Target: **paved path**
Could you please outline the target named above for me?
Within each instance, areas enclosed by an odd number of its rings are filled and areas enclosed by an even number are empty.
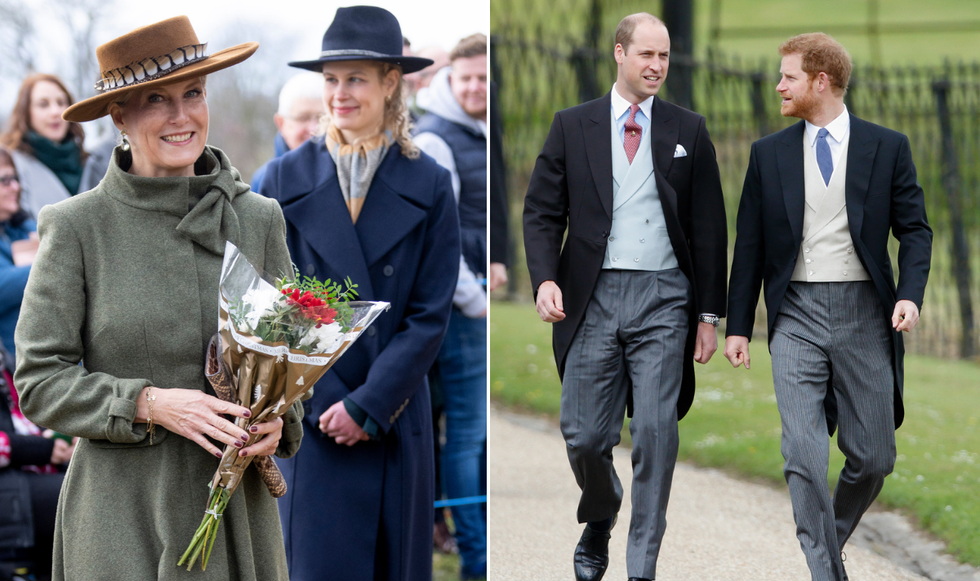
[[[703,469],[680,463],[676,468],[667,519],[668,524],[658,566],[658,581],[806,581],[810,579],[795,533],[788,494],[760,485],[736,480],[716,470]],[[490,507],[488,528],[490,565],[488,581],[573,581],[571,557],[582,528],[574,519],[579,492],[567,462],[564,443],[557,428],[548,422],[529,419],[493,408],[489,423],[489,479]],[[924,579],[860,547],[848,546],[846,566],[851,581],[924,581]],[[626,581],[625,542],[629,511],[630,458],[628,450],[616,448],[615,466],[623,481],[625,498],[620,521],[614,530],[610,544],[610,566],[603,581]]]

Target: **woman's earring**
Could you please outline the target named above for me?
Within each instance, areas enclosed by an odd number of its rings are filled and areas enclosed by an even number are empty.
[[[122,141],[121,147],[122,151],[130,151],[130,145],[126,131],[121,131],[121,135]]]

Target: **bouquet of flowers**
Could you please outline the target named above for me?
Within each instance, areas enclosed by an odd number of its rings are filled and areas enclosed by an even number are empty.
[[[208,347],[206,373],[219,398],[250,408],[251,418],[237,418],[236,423],[247,434],[252,425],[273,420],[283,415],[296,401],[300,400],[361,334],[390,305],[385,302],[354,301],[357,286],[348,279],[342,284],[308,277],[293,280],[279,279],[269,282],[230,241],[226,246],[219,288],[219,331]],[[244,471],[254,459],[260,474],[275,497],[285,493],[285,485],[271,457],[239,457],[237,448],[228,444],[210,485],[211,491],[203,520],[178,564],[190,570],[199,557],[204,571],[214,544],[221,516]]]

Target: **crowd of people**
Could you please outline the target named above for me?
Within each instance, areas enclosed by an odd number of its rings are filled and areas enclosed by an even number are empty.
[[[195,531],[222,446],[235,445],[240,455],[277,456],[288,490],[277,502],[252,470],[227,508],[203,579],[430,580],[433,550],[460,553],[461,579],[486,578],[486,509],[487,119],[487,36],[466,36],[449,54],[432,46],[413,53],[395,16],[379,7],[339,8],[314,59],[287,64],[303,70],[283,86],[275,116],[275,155],[245,182],[223,151],[208,141],[209,114],[221,109],[207,99],[207,76],[248,59],[259,47],[250,41],[208,55],[186,16],[138,28],[99,47],[100,92],[77,103],[57,76],[38,74],[25,78],[0,143],[0,503],[0,548],[0,579],[178,578],[177,562]],[[356,282],[359,299],[385,301],[392,306],[283,418],[259,424],[247,435],[233,423],[249,409],[218,399],[204,377],[205,348],[217,328],[218,279],[226,240],[232,242],[254,263],[273,276],[292,275]],[[118,146],[87,151],[83,123],[108,116],[119,135]],[[435,502],[440,497],[466,501],[452,504],[453,533]]]

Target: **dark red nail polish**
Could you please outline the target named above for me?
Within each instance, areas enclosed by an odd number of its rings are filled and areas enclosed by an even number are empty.
[[[250,410],[246,410],[243,414],[243,415],[245,418],[249,418],[251,417],[251,413]]]
[[[215,452],[215,456],[220,459],[223,456],[221,452]]]
[[[257,426],[253,426],[251,427],[250,428],[250,432],[255,433],[259,432]]]
[[[243,443],[239,441],[235,441],[234,444],[236,447],[241,448],[243,447]]]
[[[244,441],[248,441],[249,437],[249,435],[247,434],[245,434],[241,436],[241,439]]]

